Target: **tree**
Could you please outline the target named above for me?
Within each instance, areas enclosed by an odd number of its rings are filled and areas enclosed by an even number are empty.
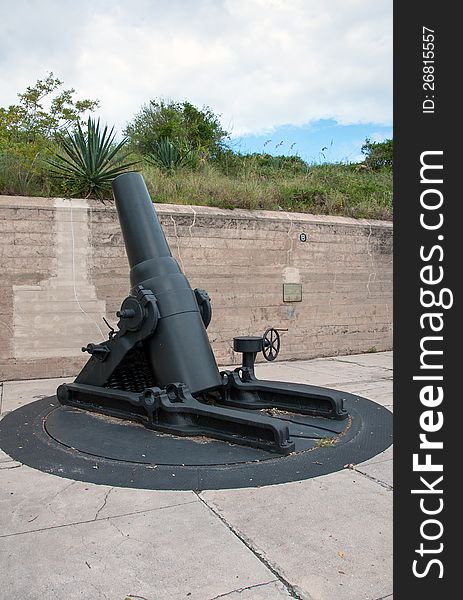
[[[4,193],[30,194],[37,189],[46,189],[51,191],[46,159],[53,155],[56,142],[57,135],[68,127],[83,122],[84,113],[94,111],[98,106],[98,100],[74,100],[74,88],[62,89],[63,83],[50,72],[44,79],[40,79],[32,86],[27,87],[24,92],[18,94],[19,102],[6,107],[0,107],[0,169],[3,173],[1,188]]]
[[[377,170],[386,167],[393,167],[393,139],[388,139],[383,142],[372,142],[367,138],[361,149],[362,153],[366,156],[364,163],[367,167],[373,170]]]
[[[166,140],[175,147],[178,152],[184,154],[192,151],[208,157],[214,156],[223,148],[225,141],[229,134],[222,128],[219,118],[209,107],[205,106],[200,110],[188,101],[179,102],[160,100],[153,100],[142,107],[140,111],[126,127],[125,133],[134,148],[143,155],[149,155],[155,153],[160,143]]]
[[[18,94],[19,100],[18,104],[11,105],[7,108],[0,107],[0,139],[11,143],[20,142],[30,143],[40,138],[46,140],[53,139],[56,134],[74,124],[83,122],[82,118],[85,112],[95,110],[100,103],[96,100],[74,100],[75,89],[71,88],[60,90],[64,83],[50,72],[45,79],[38,80],[34,86],[27,87],[25,92]]]

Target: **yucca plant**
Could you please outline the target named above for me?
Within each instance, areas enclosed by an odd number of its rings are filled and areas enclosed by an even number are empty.
[[[115,135],[113,126],[109,131],[107,124],[101,129],[99,119],[96,121],[89,117],[86,131],[84,131],[79,123],[73,132],[66,131],[58,136],[58,142],[62,153],[56,155],[55,159],[47,161],[53,166],[52,175],[62,181],[65,190],[73,196],[104,198],[108,196],[111,188],[111,183],[114,178],[137,163],[127,161],[130,152],[121,153],[122,148],[128,143],[126,138],[116,145],[114,141]]]
[[[194,160],[194,153],[190,150],[183,151],[167,137],[165,137],[156,142],[151,153],[146,157],[147,161],[167,172],[171,172],[183,166],[191,166]]]

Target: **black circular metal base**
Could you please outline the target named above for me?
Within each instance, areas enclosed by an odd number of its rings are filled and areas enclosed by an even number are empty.
[[[0,423],[1,448],[14,459],[36,469],[59,476],[92,483],[131,488],[169,490],[200,490],[262,486],[306,479],[340,470],[347,464],[358,464],[385,450],[392,442],[392,415],[387,409],[365,398],[347,394],[345,405],[351,417],[339,435],[326,444],[314,442],[311,448],[286,456],[282,456],[258,449],[205,438],[183,438],[149,430],[140,424],[60,405],[54,396],[28,404],[8,414]]]

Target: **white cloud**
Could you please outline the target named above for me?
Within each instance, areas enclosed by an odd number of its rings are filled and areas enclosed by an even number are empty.
[[[98,98],[101,102],[101,117],[121,129],[144,102],[161,96],[178,100],[187,99],[198,105],[207,104],[222,115],[225,126],[233,125],[233,134],[260,133],[284,124],[300,125],[317,119],[332,118],[342,124],[363,123],[391,124],[392,117],[392,0],[240,0],[112,0],[81,0],[75,3],[49,0],[34,3],[18,0],[11,4],[0,26],[0,105],[15,102],[15,94],[51,70],[69,86],[75,87],[81,97]]]
[[[393,136],[393,131],[391,128],[389,131],[383,132],[373,132],[369,137],[370,141],[375,142],[382,142],[386,139],[391,139]]]

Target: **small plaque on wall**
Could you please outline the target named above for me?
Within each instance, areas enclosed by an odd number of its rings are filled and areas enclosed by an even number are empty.
[[[302,302],[302,283],[283,283],[283,302]]]

